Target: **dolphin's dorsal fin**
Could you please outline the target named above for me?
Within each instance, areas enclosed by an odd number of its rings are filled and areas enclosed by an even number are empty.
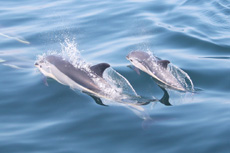
[[[106,68],[110,67],[110,65],[106,63],[101,63],[97,64],[93,66],[92,66],[89,68],[99,76],[102,77],[103,73]]]
[[[167,65],[171,62],[167,60],[159,60],[158,63],[163,67],[166,69],[167,69]]]

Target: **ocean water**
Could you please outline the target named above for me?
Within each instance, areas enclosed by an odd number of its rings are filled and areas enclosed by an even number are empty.
[[[59,153],[93,153],[112,152],[127,153],[142,152],[147,153],[158,152],[173,153],[184,152],[188,153],[201,152],[217,152],[226,153],[230,152],[230,44],[230,0],[211,0],[207,1],[189,0],[172,0],[168,1],[148,0],[128,0],[106,1],[72,0],[48,1],[25,0],[17,1],[11,0],[5,1],[1,0],[0,13],[0,121],[0,153],[36,153],[40,152]],[[129,66],[130,62],[125,58],[128,53],[134,50],[138,50],[151,52],[162,59],[166,59],[187,73],[192,80],[195,88],[195,93],[184,93],[167,89],[169,96],[169,103],[153,102],[142,107],[146,110],[140,113],[147,114],[151,121],[143,119],[140,114],[134,112],[126,107],[113,105],[105,106],[98,105],[88,94],[76,92],[52,79],[47,80],[48,86],[44,83],[42,74],[33,66],[38,55],[54,51],[61,52],[66,42],[70,43],[73,49],[79,50],[83,59],[92,65],[103,62],[109,63],[111,67],[126,78],[138,94],[143,96],[160,98],[165,94],[150,76],[143,72],[139,75]]]

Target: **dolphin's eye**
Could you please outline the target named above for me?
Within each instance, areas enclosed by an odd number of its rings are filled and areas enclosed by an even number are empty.
[[[134,60],[130,59],[131,62]]]
[[[41,64],[40,67],[41,68],[42,68]]]

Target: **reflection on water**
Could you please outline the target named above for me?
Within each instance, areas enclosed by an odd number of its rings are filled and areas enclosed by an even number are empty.
[[[200,58],[204,58],[217,59],[226,59],[226,60],[230,59],[230,57],[202,57]]]
[[[26,44],[30,44],[31,43],[25,40],[20,39],[16,37],[14,37],[1,33],[0,32],[0,36],[7,37],[5,38],[13,39],[22,43]]]

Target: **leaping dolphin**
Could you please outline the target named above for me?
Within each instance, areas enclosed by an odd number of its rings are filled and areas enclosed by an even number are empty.
[[[167,68],[167,67],[170,62],[171,61],[165,60],[160,60],[159,58],[155,57],[150,54],[146,52],[140,51],[131,51],[126,57],[135,67],[145,72],[154,78],[161,83],[168,86],[168,87],[181,91],[186,91],[186,90],[181,84]]]
[[[71,63],[59,56],[51,55],[49,55],[44,59],[35,63],[35,66],[46,76],[52,78],[56,80],[60,83],[66,85],[68,85],[73,88],[78,88],[82,89],[87,92],[90,92],[97,93],[101,91],[97,84],[96,85],[92,78],[85,70],[78,68],[74,67]],[[110,67],[110,65],[106,63],[100,63],[89,68],[92,70],[93,75],[101,77],[103,73],[106,68]]]
[[[43,59],[36,62],[35,65],[41,72],[42,73],[47,77],[53,78],[55,80],[64,85],[68,85],[69,86],[73,89],[78,89],[89,94],[90,94],[97,103],[103,105],[103,103],[98,99],[94,96],[98,96],[102,97],[106,95],[102,95],[102,91],[98,84],[97,85],[93,79],[99,79],[100,81],[105,83],[105,81],[102,77],[103,73],[106,68],[110,67],[110,65],[106,63],[101,63],[90,67],[91,74],[82,68],[78,68],[72,65],[69,61],[65,60],[60,56],[53,55],[49,55],[44,58]]]

